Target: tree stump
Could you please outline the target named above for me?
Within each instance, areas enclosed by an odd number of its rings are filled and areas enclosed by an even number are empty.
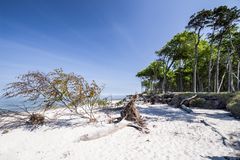
[[[140,115],[140,114],[135,105],[135,101],[137,100],[137,95],[136,95],[132,96],[132,97],[129,103],[124,107],[123,111],[121,111],[121,119],[126,119],[124,120],[132,121],[139,125],[139,126],[144,127],[144,122],[141,116]]]

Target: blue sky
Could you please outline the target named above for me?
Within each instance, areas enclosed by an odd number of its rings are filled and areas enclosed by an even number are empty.
[[[184,28],[190,16],[195,12],[205,8],[213,8],[220,5],[236,6],[240,7],[240,0],[169,0],[165,1],[161,0],[27,0],[0,0],[0,90],[8,83],[14,81],[17,75],[36,70],[48,72],[56,68],[62,68],[67,72],[75,72],[83,76],[88,80],[95,80],[101,84],[105,84],[104,95],[117,94],[127,94],[140,92],[140,80],[135,77],[136,73],[147,65],[156,58],[153,52],[159,49],[175,34],[184,30]]]

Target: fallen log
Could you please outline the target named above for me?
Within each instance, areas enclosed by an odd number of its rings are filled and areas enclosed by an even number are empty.
[[[86,141],[93,140],[110,135],[116,132],[121,129],[125,128],[126,127],[132,127],[143,133],[149,133],[149,129],[147,128],[145,123],[143,119],[140,115],[140,114],[135,105],[135,102],[137,98],[137,95],[134,96],[133,95],[131,101],[127,104],[121,112],[121,116],[116,118],[112,118],[108,121],[111,123],[114,123],[115,125],[105,130],[96,132],[94,133],[90,133],[82,135],[78,140],[76,140],[77,142],[82,141]]]
[[[137,125],[133,123],[129,123],[128,121],[124,120],[119,123],[112,126],[106,129],[103,129],[99,131],[91,133],[85,134],[79,137],[80,138],[75,141],[77,142],[84,141],[88,141],[98,139],[112,134],[126,127],[132,127],[144,133],[149,133],[149,130],[140,126]]]
[[[79,137],[80,138],[75,141],[77,142],[84,141],[88,141],[93,140],[107,136],[112,134],[125,127],[127,127],[129,122],[123,121],[119,122],[121,123],[116,124],[113,126],[105,130],[101,130],[97,132],[85,134]]]
[[[180,103],[180,106],[186,102],[187,101],[189,101],[197,97],[197,95],[194,95],[194,96],[187,98],[183,99]]]
[[[197,95],[194,95],[194,96],[187,98],[183,99],[180,103],[180,104],[179,108],[188,113],[193,113],[192,109],[191,109],[183,104],[187,101],[189,101],[197,97]]]

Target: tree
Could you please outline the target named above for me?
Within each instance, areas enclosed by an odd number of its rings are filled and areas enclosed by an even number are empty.
[[[20,97],[25,97],[27,101],[33,102],[46,110],[52,107],[54,104],[63,106],[67,108],[71,111],[79,115],[84,118],[88,118],[91,122],[96,120],[93,113],[93,107],[96,103],[99,98],[102,88],[97,85],[94,81],[89,83],[81,76],[77,75],[73,73],[64,73],[62,69],[57,69],[52,72],[45,74],[41,72],[31,72],[22,75],[18,77],[19,81],[8,84],[8,86],[5,90],[4,97],[8,98],[22,96]]]
[[[158,82],[162,87],[163,94],[168,90],[177,91],[192,91],[197,92],[210,91],[214,90],[215,92],[226,91],[232,92],[235,91],[235,84],[238,91],[240,88],[240,45],[239,24],[240,10],[235,7],[229,8],[226,6],[221,6],[208,10],[202,10],[192,15],[186,28],[191,31],[185,31],[176,35],[159,50],[155,52],[158,56],[157,61],[161,62],[162,77],[159,77]],[[148,72],[149,79],[154,79],[154,73]],[[149,86],[154,86],[149,83],[143,83]]]
[[[211,47],[208,41],[201,39],[199,45],[198,49],[199,51],[198,60],[198,64],[197,71],[198,69],[197,78],[197,90],[201,92],[206,91],[208,91],[208,84],[209,82],[207,78],[209,76],[207,70],[207,69],[209,66],[208,62],[213,59],[215,58],[209,54],[211,51]]]
[[[220,90],[219,77],[219,65],[221,53],[221,47],[223,38],[225,34],[230,34],[230,30],[236,26],[236,22],[237,22],[240,16],[240,12],[236,7],[230,8],[229,8],[226,6],[221,6],[219,7],[214,9],[213,12],[214,25],[216,29],[217,32],[215,36],[215,40],[216,40],[218,44],[217,51],[218,49],[217,53],[216,72],[216,84],[217,92],[221,91]],[[231,37],[229,40],[231,41]]]
[[[237,7],[232,7],[234,8],[231,8],[227,17],[227,24],[226,22],[227,33],[229,37],[230,45],[230,50],[228,60],[229,58],[229,84],[228,82],[229,87],[228,91],[230,92],[235,91],[234,85],[233,82],[232,64],[232,57],[233,55],[236,51],[236,49],[233,43],[233,33],[236,32],[237,28],[236,29],[237,23],[238,20],[239,22],[240,14],[240,10],[237,9]]]
[[[194,58],[193,75],[193,91],[196,92],[197,92],[197,72],[198,54],[198,46],[200,42],[201,36],[202,35],[200,35],[203,28],[208,24],[209,24],[210,19],[208,18],[211,17],[212,12],[210,10],[206,10],[204,9],[196,13],[191,16],[187,26],[186,27],[186,28],[191,29],[193,29],[196,34],[194,49]]]
[[[233,33],[232,38],[232,44],[234,48],[235,52],[233,60],[237,61],[236,62],[236,67],[237,73],[235,74],[236,73],[232,73],[236,79],[237,83],[236,81],[236,87],[239,92],[240,88],[240,32],[238,31],[237,31]]]
[[[211,90],[211,82],[213,66],[213,57],[215,52],[215,48],[214,43],[215,39],[216,23],[216,18],[214,17],[213,10],[209,10],[210,12],[208,16],[209,21],[207,21],[206,26],[207,27],[211,29],[212,31],[207,35],[209,40],[210,46],[210,54],[208,68],[208,92],[211,92],[212,88]]]
[[[239,89],[239,61],[238,48],[240,41],[239,35],[240,37],[240,35],[236,28],[234,28],[228,32],[232,32],[230,33],[225,35],[223,39],[223,43],[222,48],[223,48],[223,52],[227,53],[225,57],[226,57],[226,61],[227,65],[226,69],[228,74],[228,78],[227,85],[228,92],[234,92],[235,90],[234,82],[234,78],[236,78],[236,87],[238,91]],[[237,72],[235,75],[234,70],[238,71]]]
[[[163,72],[164,78],[163,76],[162,90],[164,94],[166,91],[167,75],[169,71],[173,66],[175,62],[188,58],[189,58],[189,52],[188,52],[190,49],[192,40],[194,36],[195,35],[190,32],[185,31],[176,35],[161,49],[160,50],[155,52],[158,56],[159,57],[158,61],[162,61],[165,65],[164,66]]]
[[[151,93],[153,90],[157,90],[157,86],[156,85],[160,83],[160,82],[163,78],[162,79],[163,75],[163,65],[165,65],[161,62],[157,61],[153,61],[151,64],[144,69],[142,71],[138,72],[136,76],[142,79],[142,83],[147,89],[148,91],[149,89]]]

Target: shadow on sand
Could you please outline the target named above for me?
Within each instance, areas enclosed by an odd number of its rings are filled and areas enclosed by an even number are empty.
[[[168,121],[181,121],[190,122],[194,122],[195,116],[191,114],[189,114],[177,108],[173,108],[166,105],[167,106],[163,105],[165,106],[155,106],[143,107],[139,106],[138,108],[141,114],[148,117],[148,116],[155,117],[163,117]]]
[[[214,157],[207,156],[209,157],[205,157],[211,160],[240,160],[240,157],[236,156],[212,156]]]
[[[211,118],[223,120],[227,120],[232,121],[233,120],[237,120],[239,119],[235,119],[233,115],[230,113],[210,113],[212,114],[208,113],[204,113],[200,115],[202,115],[207,116],[205,117]],[[197,112],[196,114],[198,114]]]
[[[0,110],[0,132],[3,131],[2,133],[6,132],[7,130],[11,130],[15,129],[22,128],[26,130],[32,131],[42,126],[46,126],[47,129],[46,130],[56,129],[57,128],[70,127],[72,128],[86,125],[89,123],[86,121],[75,121],[79,118],[75,117],[66,118],[56,119],[48,119],[47,117],[43,125],[31,125],[27,123],[27,122],[29,118],[27,114],[23,114],[22,112],[9,111],[5,110]]]

